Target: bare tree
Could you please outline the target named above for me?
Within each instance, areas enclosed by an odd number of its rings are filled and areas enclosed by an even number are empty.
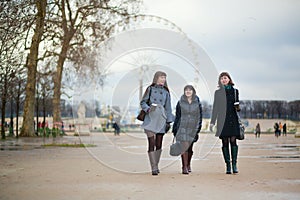
[[[26,65],[27,69],[27,74],[26,95],[24,109],[24,115],[23,124],[20,136],[34,136],[34,120],[33,122],[34,114],[34,107],[35,95],[36,75],[37,71],[38,53],[40,42],[43,34],[45,21],[46,10],[47,4],[47,0],[35,0],[35,4],[37,11],[36,15],[35,26],[29,53],[27,59]]]
[[[36,121],[38,122],[39,115],[40,115],[40,110],[43,114],[43,120],[42,124],[45,125],[46,123],[46,116],[47,110],[49,113],[49,108],[52,109],[53,107],[49,105],[49,101],[48,100],[52,97],[53,93],[53,85],[51,81],[52,73],[51,71],[46,71],[44,72],[39,72],[37,73],[36,90]],[[43,133],[44,137],[45,135],[45,127],[42,128],[44,128]],[[38,123],[37,124],[37,131],[38,129]],[[46,68],[48,67],[44,67],[43,70]]]
[[[15,84],[16,77],[20,75],[23,68],[22,64],[24,56],[23,57],[24,47],[24,41],[22,37],[20,37],[26,28],[26,22],[24,25],[20,19],[21,14],[27,9],[20,9],[25,3],[21,1],[4,1],[0,3],[0,73],[1,79],[0,83],[1,87],[1,110],[2,116],[1,123],[4,124],[5,120],[6,111],[5,107],[8,99],[11,99],[10,103],[12,108],[13,98],[12,92],[14,92],[13,88],[15,87],[14,82]],[[1,133],[3,140],[5,137],[4,130],[2,125]]]
[[[288,103],[289,111],[289,118],[293,120],[299,120],[300,118],[300,100],[295,100],[297,101],[292,101]]]
[[[253,107],[252,102],[253,101],[247,100],[242,100],[244,101],[240,101],[241,113],[243,117],[244,115],[244,118],[248,118],[246,117],[252,118]]]
[[[253,113],[254,113],[256,118],[263,118],[264,111],[262,101],[255,101],[254,99],[253,104]]]
[[[19,129],[19,114],[21,109],[21,105],[23,102],[23,97],[25,90],[25,78],[23,76],[24,73],[22,72],[18,72],[16,76],[16,82],[15,80],[16,85],[15,90],[13,94],[14,94],[14,98],[16,103],[16,108],[15,112],[16,118],[16,136],[18,139],[19,133],[18,135]]]
[[[123,1],[109,0],[104,1],[98,0],[91,0],[87,2],[80,0],[56,0],[51,4],[49,4],[49,12],[47,16],[47,29],[45,39],[47,42],[47,46],[53,47],[46,50],[43,57],[53,56],[51,59],[56,61],[55,74],[53,77],[54,85],[54,89],[53,104],[54,108],[53,113],[53,122],[61,122],[61,114],[60,105],[62,90],[62,82],[65,62],[69,62],[74,67],[76,71],[84,72],[84,69],[97,74],[96,62],[95,57],[93,54],[99,43],[105,40],[112,33],[117,21],[121,21],[131,15],[137,12],[141,1],[139,0],[121,0]],[[123,20],[123,25],[126,24],[126,20]],[[117,24],[121,26],[122,24]]]

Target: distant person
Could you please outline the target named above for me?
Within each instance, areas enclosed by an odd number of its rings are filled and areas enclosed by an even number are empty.
[[[239,91],[233,87],[234,85],[233,81],[230,76],[228,72],[223,72],[219,75],[218,82],[219,89],[215,91],[214,98],[212,114],[210,125],[210,131],[212,131],[214,126],[217,120],[217,131],[216,136],[222,140],[222,151],[223,155],[226,165],[226,174],[231,174],[231,168],[229,148],[230,143],[231,151],[232,165],[233,173],[238,173],[237,164],[238,146],[236,140],[239,139],[240,132],[237,111],[240,111],[239,104]]]
[[[114,121],[112,126],[114,129],[114,133],[115,137],[116,135],[120,135],[120,128],[118,124],[116,124],[118,123]]]
[[[283,126],[281,122],[279,122],[279,135],[280,137],[283,127]]]
[[[65,134],[64,123],[65,122],[61,121],[61,132],[64,136]]]
[[[280,134],[279,129],[279,124],[276,122],[274,125],[275,136],[278,138],[279,136],[279,132]]]
[[[287,136],[287,128],[286,123],[284,123],[283,128],[283,136]]]
[[[256,139],[258,137],[259,139],[261,131],[260,125],[261,124],[257,123],[255,133]]]
[[[108,120],[106,125],[106,129],[109,129],[110,125],[110,121]]]
[[[193,153],[193,146],[194,142],[197,142],[202,125],[202,108],[201,103],[199,98],[196,94],[196,91],[192,85],[186,85],[184,88],[184,93],[181,97],[176,106],[176,114],[172,132],[175,137],[176,135],[176,141],[180,141],[182,145],[182,152],[181,156],[182,162],[182,174],[189,174],[191,171],[191,161]]]

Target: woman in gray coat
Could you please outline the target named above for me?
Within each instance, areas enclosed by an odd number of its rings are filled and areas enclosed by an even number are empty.
[[[144,121],[142,127],[147,135],[148,141],[148,155],[152,171],[152,175],[158,175],[159,171],[158,166],[162,150],[162,143],[164,134],[168,131],[170,127],[170,123],[173,122],[173,117],[171,107],[171,102],[169,90],[167,85],[166,76],[166,72],[157,71],[154,76],[152,84],[147,88],[140,103],[141,107],[146,113]]]
[[[219,76],[218,82],[219,86],[219,89],[215,91],[213,108],[210,128],[211,132],[217,120],[217,131],[216,135],[222,140],[222,151],[223,155],[226,165],[226,174],[231,174],[231,170],[229,148],[229,143],[231,147],[231,151],[232,165],[233,173],[238,173],[237,166],[237,162],[238,148],[236,140],[239,139],[239,125],[237,113],[240,109],[239,108],[239,94],[238,90],[234,88],[234,84],[230,76],[227,72],[222,72]]]
[[[198,135],[201,129],[202,125],[202,108],[201,103],[198,96],[196,95],[196,91],[192,85],[188,85],[184,87],[184,93],[181,97],[177,104],[176,109],[176,114],[174,123],[172,131],[174,136],[176,136],[176,141],[180,141],[182,145],[182,153],[181,157],[182,161],[182,174],[189,174],[191,171],[191,160],[193,153],[193,144],[197,141],[199,137]]]

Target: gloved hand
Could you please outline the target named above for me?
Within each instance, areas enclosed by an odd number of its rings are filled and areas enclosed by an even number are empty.
[[[165,132],[166,134],[168,132],[171,126],[170,127],[170,123],[166,123]]]
[[[202,127],[200,126],[197,130],[197,132],[195,133],[199,134]]]
[[[197,142],[199,138],[199,134],[196,134],[194,138],[193,142]]]
[[[209,128],[210,132],[214,132],[213,131],[214,124],[210,124]]]

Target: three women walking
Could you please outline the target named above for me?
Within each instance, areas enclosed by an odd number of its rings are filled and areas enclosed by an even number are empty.
[[[158,166],[162,151],[163,136],[169,129],[174,117],[172,113],[171,104],[171,98],[166,79],[166,73],[158,70],[155,74],[151,85],[147,87],[140,103],[141,107],[146,113],[142,126],[147,136],[148,142],[148,154],[152,175],[158,175],[160,171]],[[215,92],[213,106],[212,115],[210,123],[211,132],[216,122],[217,128],[216,136],[222,140],[222,151],[226,166],[226,174],[238,173],[237,164],[238,147],[236,139],[239,139],[239,125],[237,112],[239,111],[239,91],[233,87],[234,84],[228,72],[223,72],[219,75],[218,82],[218,88]],[[182,152],[181,156],[182,164],[182,174],[189,174],[191,171],[191,162],[193,154],[193,144],[198,140],[200,131],[202,126],[202,108],[200,100],[196,93],[195,88],[191,85],[184,86],[184,93],[181,97],[176,106],[176,115],[172,130],[173,134],[182,146]],[[230,143],[230,152],[229,150]]]

